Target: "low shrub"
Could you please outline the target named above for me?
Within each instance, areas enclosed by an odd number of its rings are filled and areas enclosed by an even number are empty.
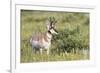
[[[84,37],[80,35],[80,30],[76,28],[77,29],[71,30],[69,30],[67,29],[59,31],[59,34],[54,36],[52,40],[52,49],[56,49],[56,50],[58,53],[63,52],[72,52],[74,48],[74,52],[75,54],[76,50],[87,49],[89,49],[89,45],[88,42],[89,44],[88,40],[87,42],[88,38],[84,38]],[[85,36],[87,36],[86,34]]]

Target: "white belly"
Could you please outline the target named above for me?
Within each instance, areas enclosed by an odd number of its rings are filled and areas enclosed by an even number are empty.
[[[48,41],[48,42],[43,39],[42,38],[42,42],[37,41],[33,40],[32,40],[31,44],[32,42],[32,47],[34,48],[38,48],[49,49],[50,45],[51,45],[51,41]]]

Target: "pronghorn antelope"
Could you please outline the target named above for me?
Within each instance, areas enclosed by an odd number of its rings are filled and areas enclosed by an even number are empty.
[[[56,21],[54,17],[49,17],[46,24],[47,26],[47,31],[45,33],[41,33],[33,35],[30,40],[30,42],[34,51],[38,49],[42,55],[42,51],[44,48],[47,52],[47,54],[49,54],[49,50],[51,43],[52,36],[53,34],[57,34],[57,31],[55,29],[55,25],[57,21]]]

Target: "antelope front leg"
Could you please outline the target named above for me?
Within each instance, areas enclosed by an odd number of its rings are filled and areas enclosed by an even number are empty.
[[[40,52],[41,56],[42,54],[43,49],[41,47]]]
[[[47,49],[47,55],[49,55],[49,49]]]

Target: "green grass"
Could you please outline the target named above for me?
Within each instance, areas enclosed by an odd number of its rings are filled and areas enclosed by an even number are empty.
[[[21,41],[21,49],[20,47],[21,53],[21,61],[19,62],[23,63],[38,62],[59,61],[65,61],[82,60],[88,60],[89,58],[89,27],[89,13],[85,13],[71,12],[57,12],[43,11],[39,11],[25,10],[21,10]],[[49,17],[55,17],[56,21],[57,19],[56,29],[57,29],[59,33],[60,34],[56,36],[56,34],[52,40],[52,44],[50,50],[50,55],[46,55],[46,54],[45,50],[44,52],[41,56],[39,53],[34,54],[32,48],[29,44],[29,39],[32,35],[33,33],[44,32],[46,31],[46,19]],[[81,50],[86,50],[86,54],[83,53],[85,52]],[[69,52],[67,53],[69,54],[65,54],[65,51]]]
[[[80,60],[84,60],[89,59],[89,56],[86,56],[82,54],[78,54],[68,53],[67,55],[63,53],[61,54],[63,55],[56,55],[58,54],[54,55],[50,55],[42,54],[43,55],[37,54],[33,54],[31,53],[30,55],[24,56],[23,57],[21,60],[22,63],[25,63],[29,62],[27,63],[36,62],[44,62],[57,61],[69,61]]]

